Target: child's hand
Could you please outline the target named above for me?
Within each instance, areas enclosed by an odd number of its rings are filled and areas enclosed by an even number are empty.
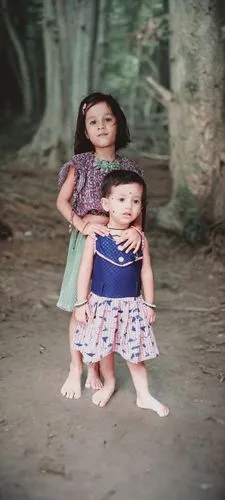
[[[141,236],[137,230],[131,227],[124,231],[123,230],[123,234],[117,239],[117,244],[121,246],[121,250],[126,250],[126,253],[133,249],[133,252],[135,255],[141,246],[142,242],[142,240]],[[126,242],[122,245],[120,244],[124,242]]]
[[[87,303],[82,306],[76,308],[75,311],[75,315],[76,321],[77,321],[83,324],[87,324],[89,320],[90,316],[90,310],[88,305]]]
[[[81,231],[84,236],[88,236],[93,234],[94,233],[95,233],[101,236],[104,236],[109,234],[109,232],[108,228],[104,225],[103,224],[87,222],[83,230],[81,230]]]
[[[156,314],[155,310],[150,307],[145,305],[145,309],[147,318],[150,324],[154,323],[156,319]]]

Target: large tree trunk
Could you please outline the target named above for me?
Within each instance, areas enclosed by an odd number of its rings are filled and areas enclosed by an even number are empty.
[[[26,121],[31,121],[33,107],[32,102],[32,90],[30,74],[26,56],[24,48],[10,19],[7,4],[7,0],[1,0],[2,6],[2,10],[3,16],[8,33],[13,47],[15,52],[18,63],[17,64],[18,68],[16,70],[18,73],[18,81],[20,90],[22,95],[23,105],[23,115]]]
[[[20,152],[27,159],[33,156],[38,156],[40,160],[45,160],[50,168],[56,168],[61,154],[66,155],[71,155],[77,113],[80,100],[86,95],[90,87],[90,56],[92,44],[92,21],[96,2],[89,0],[69,0],[65,3],[61,0],[44,0],[43,21],[43,29],[45,56],[46,78],[46,103],[44,115],[40,125],[31,143]]]
[[[184,222],[181,215],[182,209],[182,188],[186,189],[193,195],[197,205],[208,221],[216,223],[225,219],[225,178],[223,166],[224,162],[225,138],[224,113],[224,90],[225,62],[219,12],[219,0],[170,0],[170,48],[171,82],[172,99],[167,103],[169,115],[170,149],[170,166],[173,182],[173,190],[171,199],[168,205],[159,209],[159,221],[162,226],[182,232]]]
[[[43,118],[39,127],[30,145],[29,145],[22,149],[21,153],[25,156],[36,155],[40,158],[47,153],[50,155],[50,163],[55,162],[55,149],[59,142],[62,123],[62,115],[61,82],[60,49],[58,28],[54,4],[54,0],[44,0],[43,21],[43,30],[45,53],[46,81],[46,104]]]
[[[38,118],[40,119],[43,109],[43,102],[41,99],[40,76],[39,74],[40,70],[37,54],[42,54],[40,47],[40,28],[38,23],[32,24],[31,22],[27,22],[26,29],[26,49],[30,72],[32,89],[32,98],[33,118],[37,119]]]
[[[94,16],[92,26],[92,40],[93,40],[91,53],[90,54],[90,91],[104,91],[104,69],[105,63],[104,56],[106,52],[106,39],[108,34],[107,31],[108,26],[109,6],[107,0],[93,0]]]

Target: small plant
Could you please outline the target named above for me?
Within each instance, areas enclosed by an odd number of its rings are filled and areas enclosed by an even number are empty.
[[[183,234],[186,241],[191,244],[202,243],[206,241],[209,228],[202,212],[198,205],[197,205],[195,197],[188,187],[185,185],[179,187],[179,191],[177,195],[177,207],[179,215],[183,222],[184,228]]]

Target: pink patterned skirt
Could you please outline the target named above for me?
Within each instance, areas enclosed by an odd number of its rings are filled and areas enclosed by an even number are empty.
[[[94,363],[99,361],[113,352],[120,354],[125,360],[136,363],[156,357],[159,353],[153,332],[146,315],[146,307],[141,296],[137,297],[121,298],[112,298],[101,297],[91,293],[88,300],[91,313],[91,316],[87,325],[82,324],[77,322],[73,342],[73,348],[81,352],[85,363]]]

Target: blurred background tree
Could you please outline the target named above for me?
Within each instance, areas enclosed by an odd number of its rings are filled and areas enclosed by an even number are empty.
[[[37,155],[40,160],[44,159],[51,168],[58,163],[59,155],[71,154],[77,109],[80,99],[93,90],[109,92],[118,98],[126,113],[131,129],[134,148],[155,152],[168,153],[167,114],[162,106],[154,99],[146,78],[150,73],[162,83],[169,86],[168,35],[168,9],[167,2],[140,0],[129,2],[97,0],[21,0],[15,5],[11,0],[1,0],[1,25],[4,36],[1,43],[2,61],[2,71],[5,76],[5,82],[1,96],[3,115],[9,115],[13,119],[16,115],[30,122],[40,120],[32,141],[22,151],[24,156]]]
[[[133,139],[130,150],[153,157],[170,156],[170,169],[173,181],[173,190],[170,203],[158,211],[158,221],[165,227],[180,232],[184,230],[184,203],[189,199],[202,216],[213,224],[223,223],[225,216],[225,178],[224,174],[225,152],[224,100],[225,80],[224,33],[225,7],[220,0],[130,0],[66,0],[19,0],[16,4],[11,0],[1,0],[0,26],[2,35],[0,43],[2,80],[0,97],[2,113],[1,118],[2,125],[16,123],[19,137],[22,123],[23,129],[30,130],[30,140],[20,149],[20,156],[28,161],[38,161],[53,169],[58,168],[61,160],[71,156],[77,111],[80,100],[90,91],[98,90],[111,93],[118,98],[127,116]]]

